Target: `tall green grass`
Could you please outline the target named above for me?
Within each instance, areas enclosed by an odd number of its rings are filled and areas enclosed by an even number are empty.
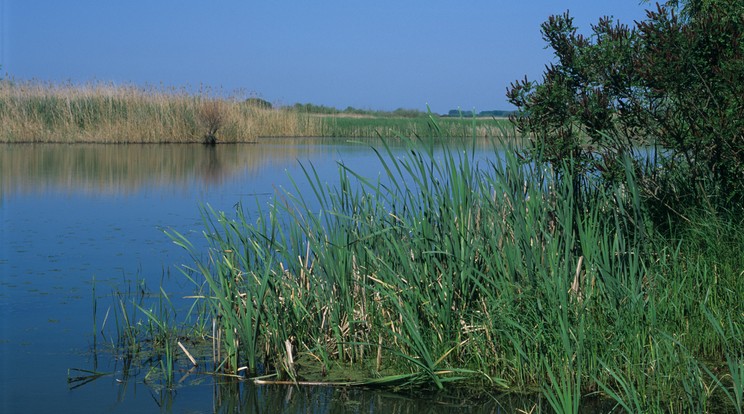
[[[386,146],[377,149],[381,173],[373,178],[341,163],[337,182],[325,183],[311,164],[304,166],[305,175],[251,218],[240,205],[233,213],[203,209],[208,251],[197,251],[189,239],[172,229],[167,235],[192,254],[194,261],[182,271],[195,284],[197,300],[205,309],[199,320],[211,320],[212,328],[200,330],[213,344],[208,356],[218,371],[237,376],[274,376],[281,380],[443,388],[456,381],[482,391],[495,390],[542,394],[548,410],[577,413],[589,396],[607,398],[628,412],[742,411],[742,339],[744,271],[742,225],[704,214],[681,230],[658,232],[648,224],[630,160],[626,164],[627,183],[615,186],[589,180],[576,187],[569,168],[522,162],[516,148],[494,146],[493,162],[476,161],[471,151],[415,140],[404,157]]]
[[[507,119],[473,118],[443,118],[435,117],[435,121],[429,116],[405,117],[379,116],[381,117],[369,116],[330,115],[320,116],[316,115],[310,117],[320,121],[320,136],[329,137],[363,138],[368,137],[396,138],[401,137],[429,137],[435,134],[446,137],[463,138],[474,136],[481,138],[505,137],[504,130],[511,128]]]

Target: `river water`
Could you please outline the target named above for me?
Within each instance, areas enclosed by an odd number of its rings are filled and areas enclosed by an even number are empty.
[[[207,204],[217,210],[232,211],[238,201],[245,206],[267,205],[276,191],[282,191],[304,181],[302,165],[314,167],[322,181],[335,183],[340,162],[371,178],[380,174],[380,163],[371,147],[379,142],[309,139],[265,139],[256,144],[206,146],[198,145],[105,145],[21,144],[0,146],[0,393],[0,413],[39,412],[73,413],[101,412],[371,412],[408,412],[462,410],[458,401],[410,398],[404,395],[351,389],[254,386],[249,384],[219,383],[208,376],[197,376],[171,392],[144,383],[141,375],[125,379],[121,361],[97,350],[108,339],[99,334],[106,314],[115,304],[115,292],[145,288],[156,290],[162,285],[175,296],[189,293],[190,283],[179,277],[178,266],[191,263],[186,253],[172,243],[162,230],[175,229],[200,245],[203,226],[200,208]],[[67,381],[87,371],[107,373],[90,381]],[[476,150],[485,158],[494,153],[489,143]],[[395,154],[405,154],[403,145],[392,143]],[[468,410],[491,412],[494,408],[470,406]]]

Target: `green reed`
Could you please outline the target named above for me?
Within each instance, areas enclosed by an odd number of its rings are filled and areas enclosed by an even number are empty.
[[[626,163],[627,183],[615,186],[589,180],[577,189],[567,167],[522,162],[517,148],[493,146],[498,155],[492,163],[477,162],[469,150],[456,150],[435,141],[413,141],[405,157],[386,146],[376,149],[381,167],[378,177],[370,177],[340,163],[337,183],[324,183],[312,165],[304,165],[304,176],[250,219],[241,205],[233,214],[203,209],[209,252],[196,251],[188,238],[172,230],[168,236],[193,254],[194,264],[183,272],[197,286],[197,295],[214,327],[210,335],[216,367],[228,373],[272,374],[295,381],[305,379],[402,386],[429,385],[439,389],[456,380],[480,388],[541,392],[554,411],[577,412],[586,396],[599,393],[627,411],[670,411],[709,410],[714,403],[741,407],[741,352],[742,292],[741,225],[706,216],[684,231],[658,233],[646,219],[631,160]],[[718,237],[723,228],[728,236]]]
[[[458,138],[466,138],[474,135],[481,138],[504,137],[504,128],[510,128],[508,120],[504,119],[476,118],[446,118],[436,117],[432,120],[431,114],[427,116],[408,117],[378,116],[318,115],[313,116],[320,121],[320,136],[353,138],[380,137],[389,139],[403,137],[428,137],[436,134],[443,137]]]
[[[111,295],[112,305],[107,309],[99,328],[98,304],[102,301],[96,296],[97,282],[93,280],[93,325],[94,333],[93,344],[95,355],[93,369],[70,368],[70,372],[86,373],[81,376],[67,376],[72,387],[79,387],[101,377],[115,375],[122,383],[126,383],[131,379],[140,379],[153,390],[173,390],[189,376],[203,360],[202,355],[205,348],[206,322],[202,317],[208,312],[198,303],[193,303],[184,316],[179,317],[171,297],[161,286],[158,292],[151,292],[144,280],[138,278],[133,281],[127,279],[127,288],[114,290]],[[107,352],[116,355],[118,369],[114,372],[97,372],[97,355],[101,352]],[[146,373],[141,379],[138,374],[145,367]],[[99,345],[98,334],[104,341]],[[197,355],[198,360],[192,355]]]
[[[715,385],[720,387],[738,414],[744,413],[744,330],[740,323],[735,323],[730,314],[722,322],[719,317],[709,310],[705,308],[705,313],[717,335],[721,340],[724,346],[723,353],[726,361],[724,378],[719,378],[707,365],[701,368],[708,374]]]

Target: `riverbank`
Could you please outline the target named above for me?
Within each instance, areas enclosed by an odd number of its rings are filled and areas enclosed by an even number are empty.
[[[217,97],[207,92],[192,93],[176,89],[149,88],[101,83],[78,85],[2,80],[0,84],[0,143],[36,142],[57,143],[236,143],[254,142],[260,137],[338,137],[355,138],[376,137],[391,138],[417,136],[460,137],[492,137],[503,136],[505,130],[510,128],[506,119],[471,118],[465,119],[442,117],[440,121],[434,122],[438,115],[422,113],[418,116],[365,116],[350,117],[343,114],[313,114],[293,107],[277,108],[259,104],[261,100]]]

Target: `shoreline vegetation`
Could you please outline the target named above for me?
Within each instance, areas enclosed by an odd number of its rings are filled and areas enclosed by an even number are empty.
[[[510,124],[505,118],[485,117],[451,117],[410,110],[397,110],[392,112],[351,110],[339,111],[330,108],[308,104],[274,108],[266,101],[256,98],[242,99],[214,96],[207,91],[190,93],[185,90],[148,88],[103,83],[73,84],[60,84],[0,80],[0,143],[237,143],[254,142],[261,137],[330,137],[361,138],[372,137],[393,138],[431,135],[437,127],[436,135],[444,137],[476,137],[487,138],[504,136]]]
[[[321,183],[312,167],[250,220],[240,204],[232,213],[203,209],[208,251],[195,250],[190,239],[172,228],[165,233],[194,257],[183,268],[183,275],[195,285],[190,313],[179,320],[165,291],[149,303],[123,296],[119,299],[117,352],[126,358],[150,361],[149,382],[176,389],[181,377],[199,371],[224,378],[296,385],[321,383],[400,389],[437,390],[468,389],[478,398],[521,395],[529,402],[513,409],[576,413],[593,398],[627,412],[741,412],[744,377],[744,309],[741,301],[744,235],[742,223],[702,213],[684,227],[656,228],[648,219],[631,159],[624,162],[628,184],[605,185],[597,176],[576,190],[569,169],[522,163],[514,146],[492,164],[476,168],[466,152],[450,151],[436,143],[413,140],[407,157],[397,157],[387,147],[377,149],[384,173],[372,182],[349,166],[340,165],[337,183]]]

